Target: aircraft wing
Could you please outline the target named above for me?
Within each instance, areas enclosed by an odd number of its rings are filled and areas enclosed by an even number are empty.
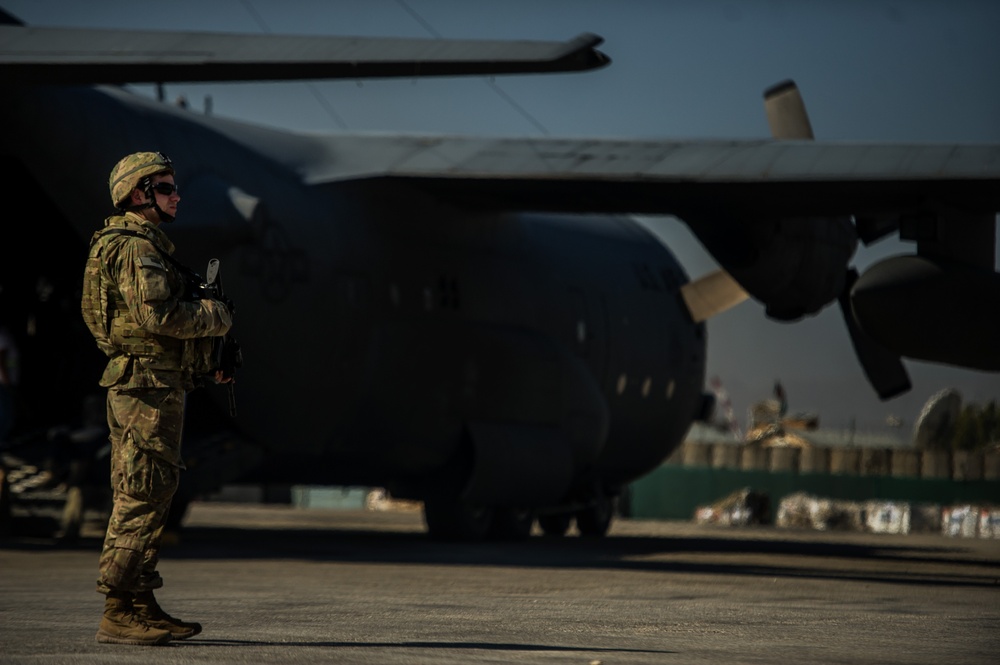
[[[722,214],[754,212],[782,216],[811,216],[904,213],[939,205],[980,212],[1000,211],[1000,145],[829,143],[809,141],[644,141],[373,136],[344,136],[333,139],[315,162],[296,165],[311,183],[370,177],[405,178],[445,199],[480,208],[668,214],[707,210]]]
[[[295,165],[310,183],[359,178],[405,180],[436,198],[470,208],[597,213],[673,214],[684,220],[742,289],[764,303],[773,317],[792,321],[838,300],[863,369],[883,400],[911,387],[900,356],[995,371],[999,366],[993,329],[983,326],[1000,291],[994,267],[995,215],[1000,209],[1000,145],[826,143],[811,141],[620,141],[606,140],[344,137],[323,146],[307,163]],[[917,255],[885,261],[861,275],[847,265],[856,242],[843,228],[852,217],[857,236],[868,243],[897,230],[901,239],[917,241]],[[726,294],[719,299],[714,281],[683,295],[696,319],[707,317],[745,296],[731,287],[733,279],[721,279]]]
[[[276,80],[477,75],[582,71],[602,67],[611,61],[595,48],[604,39],[589,33],[564,42],[381,38],[361,37],[293,36],[184,32],[81,29],[0,25],[0,84],[118,84],[138,82]]]

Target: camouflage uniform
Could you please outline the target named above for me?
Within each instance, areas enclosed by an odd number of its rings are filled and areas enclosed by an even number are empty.
[[[167,513],[182,470],[181,441],[185,393],[195,387],[196,380],[207,372],[213,336],[223,336],[232,325],[231,313],[219,301],[187,299],[185,275],[164,256],[173,254],[174,246],[157,225],[132,211],[110,217],[93,238],[84,276],[82,314],[100,349],[110,358],[99,384],[108,388],[107,413],[112,449],[112,482],[114,505],[101,556],[98,592],[142,592],[163,585],[156,568],[159,546]]]

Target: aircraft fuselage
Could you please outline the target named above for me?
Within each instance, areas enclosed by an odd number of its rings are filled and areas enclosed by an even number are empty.
[[[235,331],[247,360],[237,379],[239,413],[232,425],[267,450],[263,473],[274,482],[372,484],[398,487],[401,493],[424,496],[443,487],[488,505],[549,506],[597,491],[613,492],[655,467],[677,446],[704,402],[705,326],[690,321],[677,290],[688,278],[668,249],[630,218],[478,210],[435,199],[400,179],[358,178],[316,185],[304,184],[293,166],[311,149],[309,139],[211,119],[113,91],[40,89],[19,94],[2,113],[7,127],[17,127],[9,153],[85,240],[111,211],[104,176],[120,156],[138,150],[160,150],[174,159],[181,198],[177,221],[165,229],[178,246],[177,256],[200,272],[209,257],[221,258],[224,289],[238,305]],[[226,396],[220,389],[212,394],[225,409]]]

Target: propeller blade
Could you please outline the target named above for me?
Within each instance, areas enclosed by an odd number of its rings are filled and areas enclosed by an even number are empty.
[[[900,357],[871,338],[862,330],[854,315],[850,300],[850,292],[859,276],[856,270],[852,269],[846,275],[845,286],[839,298],[839,302],[845,323],[848,329],[857,357],[868,380],[882,400],[886,400],[910,390],[911,384],[908,374]]]
[[[796,84],[790,80],[786,80],[767,89],[764,93],[765,108],[772,136],[778,140],[810,140],[814,138],[813,131],[803,101]]]
[[[694,322],[699,323],[719,314],[745,301],[749,296],[745,290],[725,271],[720,269],[703,276],[696,280],[687,283],[681,287],[681,295]]]
[[[842,314],[858,359],[867,378],[881,399],[886,400],[910,390],[911,384],[906,370],[899,356],[881,345],[866,334],[859,325],[853,311],[850,298],[850,292],[858,278],[858,272],[852,268],[846,272],[844,287],[838,299]],[[814,140],[814,135],[803,100],[796,84],[790,80],[786,80],[771,87],[764,92],[765,109],[772,135],[776,140]],[[884,221],[876,220],[864,228],[873,239],[884,233]]]

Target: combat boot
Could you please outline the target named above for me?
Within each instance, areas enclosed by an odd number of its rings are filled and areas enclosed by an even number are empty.
[[[143,622],[151,627],[168,631],[173,639],[185,639],[198,634],[202,631],[202,627],[199,623],[182,621],[167,614],[157,603],[152,590],[135,593],[133,599],[135,613]]]
[[[96,637],[97,642],[115,644],[150,646],[165,644],[171,640],[171,632],[151,627],[145,623],[134,613],[130,594],[112,591],[107,594],[103,616]]]

